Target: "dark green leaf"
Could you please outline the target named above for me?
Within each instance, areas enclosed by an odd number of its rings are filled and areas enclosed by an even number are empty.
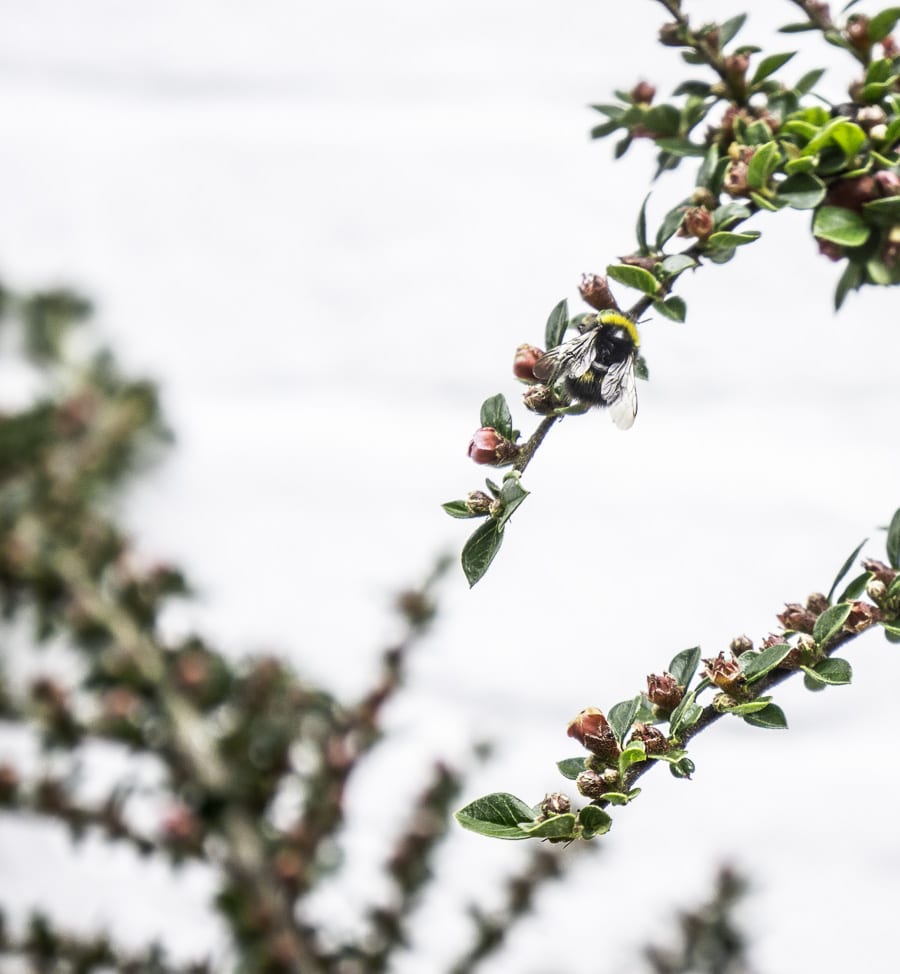
[[[682,95],[692,95],[701,98],[707,97],[710,93],[712,87],[710,83],[697,80],[688,80],[683,82],[674,90],[673,95],[677,96]]]
[[[762,59],[759,63],[750,82],[751,87],[758,84],[768,77],[773,74],[786,63],[795,56],[796,52],[786,52],[771,55]]]
[[[864,572],[855,577],[846,587],[840,595],[837,601],[840,602],[856,599],[864,592],[872,574],[868,572]]]
[[[699,187],[704,187],[709,188],[711,182],[716,172],[719,161],[719,152],[717,144],[713,143],[707,151],[704,161],[699,169],[696,184]]]
[[[581,772],[585,770],[585,757],[576,757],[574,758],[564,759],[557,762],[557,766],[562,775],[569,780],[575,780]]]
[[[582,830],[582,837],[587,839],[604,834],[609,831],[612,825],[612,819],[604,810],[595,805],[587,805],[580,810],[577,817],[577,821]]]
[[[746,664],[742,664],[742,670],[748,684],[755,682],[777,667],[791,651],[790,644],[784,643],[767,647],[747,661]]]
[[[685,756],[678,761],[669,765],[670,771],[674,777],[682,779],[689,779],[695,771],[695,764],[689,757]]]
[[[828,601],[830,602],[834,593],[838,586],[855,562],[861,550],[868,540],[867,537],[852,551],[843,564],[833,582],[828,592],[827,597]]]
[[[868,22],[867,33],[870,41],[875,42],[879,42],[889,35],[893,30],[900,16],[900,7],[891,7],[886,9],[871,17]]]
[[[711,235],[706,241],[707,247],[711,250],[720,250],[733,249],[738,246],[745,245],[758,239],[760,235],[759,231],[734,232],[726,231],[719,231]]]
[[[684,322],[686,315],[686,303],[680,296],[671,296],[663,300],[653,301],[652,306],[658,313],[671,320],[679,322]]]
[[[668,671],[674,678],[677,684],[686,688],[688,687],[695,673],[700,660],[701,650],[699,646],[681,651],[669,662]]]
[[[645,381],[649,379],[649,370],[644,356],[639,354],[636,358],[634,367],[636,379],[637,378]]]
[[[636,229],[636,234],[639,250],[641,254],[647,254],[649,250],[647,239],[646,207],[651,194],[647,193],[640,208]]]
[[[656,268],[657,274],[665,279],[670,280],[688,269],[696,267],[697,263],[696,259],[686,254],[675,254],[665,257],[662,261]]]
[[[656,248],[661,250],[664,245],[675,233],[678,229],[683,219],[685,208],[690,205],[690,200],[685,200],[667,213],[662,222],[658,230],[656,238]]]
[[[695,703],[696,690],[686,694],[671,715],[669,728],[671,737],[677,737],[684,730],[689,728],[695,724],[702,713],[702,707]]]
[[[822,206],[816,211],[813,226],[813,232],[815,236],[846,247],[854,247],[861,246],[869,237],[871,229],[859,214],[845,208],[830,206]]]
[[[794,89],[798,94],[803,95],[809,93],[814,87],[825,73],[825,69],[815,69],[803,75],[794,87]]]
[[[662,103],[647,110],[644,116],[643,123],[647,129],[658,137],[674,136],[678,134],[680,125],[680,113],[677,108],[670,104]]]
[[[656,139],[656,145],[661,149],[679,158],[688,157],[701,157],[706,155],[706,147],[702,145],[692,142],[688,139],[683,137],[662,137]]]
[[[892,642],[900,642],[900,625],[895,625],[884,622],[880,623],[888,640]]]
[[[650,272],[641,267],[623,264],[607,266],[607,273],[610,278],[624,285],[638,290],[646,294],[653,295],[659,291],[659,283]]]
[[[817,30],[818,28],[816,24],[812,22],[802,22],[785,25],[777,30],[783,33],[796,33]]]
[[[608,136],[622,127],[622,123],[614,118],[590,128],[590,137],[593,139],[600,139]]]
[[[575,826],[576,820],[574,813],[559,814],[539,822],[529,823],[520,823],[519,828],[524,837],[546,839],[572,839],[576,838]]]
[[[619,159],[625,154],[630,146],[632,139],[632,135],[629,133],[618,142],[616,143],[614,151],[614,158]]]
[[[498,394],[484,401],[481,407],[480,416],[480,426],[494,429],[504,437],[513,440],[514,436],[511,413],[503,393]]]
[[[482,517],[487,515],[480,513],[474,513],[470,510],[467,502],[463,500],[454,500],[456,501],[447,502],[441,505],[444,510],[452,517],[457,518],[467,518]]]
[[[716,208],[713,212],[713,216],[714,226],[716,230],[724,230],[735,223],[748,218],[752,215],[749,208],[742,204],[734,202],[730,202]]]
[[[567,300],[563,299],[553,309],[548,318],[545,329],[545,347],[548,351],[560,344],[567,328],[568,316]]]
[[[826,188],[824,182],[816,176],[810,173],[799,172],[791,175],[777,185],[777,199],[795,209],[812,209],[819,205],[826,196]]]
[[[786,729],[788,725],[783,711],[779,706],[770,703],[767,707],[762,710],[755,713],[745,715],[742,719],[750,725],[767,729]]]
[[[621,105],[609,103],[596,103],[590,105],[590,108],[613,119],[619,119],[625,114],[626,108]]]
[[[755,189],[765,189],[772,175],[778,167],[781,157],[780,150],[776,142],[772,141],[757,148],[748,164],[747,179],[749,186]]]
[[[900,569],[900,509],[898,509],[893,516],[888,529],[886,543],[886,551],[889,563],[893,569]]]
[[[535,818],[532,809],[515,796],[507,793],[495,793],[477,799],[457,812],[455,816],[460,825],[471,831],[498,838],[511,839],[523,839],[529,837],[519,829],[519,823],[533,822]]]
[[[468,540],[463,548],[461,556],[462,566],[470,587],[474,586],[484,575],[500,548],[503,538],[503,528],[495,519],[491,518],[477,528]]]
[[[839,658],[832,657],[820,660],[812,667],[801,666],[801,668],[810,681],[826,685],[845,685],[851,683],[852,675],[852,669],[849,661]]]
[[[772,131],[769,125],[763,120],[756,120],[745,127],[743,138],[744,143],[748,145],[762,145],[768,143],[772,138]]]
[[[853,261],[848,261],[847,265],[842,274],[839,280],[836,288],[834,302],[835,310],[839,310],[843,303],[847,294],[852,290],[858,290],[861,286],[864,280],[863,269],[859,264]]]
[[[620,702],[611,707],[607,717],[610,726],[620,747],[634,720],[641,701],[640,694],[630,700]]]
[[[500,527],[503,527],[517,508],[529,493],[522,487],[517,474],[508,474],[504,479],[500,494],[500,499],[503,504],[503,509],[497,521]]]
[[[744,25],[747,15],[745,14],[739,14],[721,23],[719,27],[720,48],[722,49],[734,38]]]
[[[883,224],[893,226],[900,222],[900,195],[878,199],[871,201],[863,205],[863,209],[867,214],[883,218]]]
[[[849,603],[837,603],[824,611],[816,620],[813,631],[813,638],[822,647],[839,632],[850,614],[852,607]]]

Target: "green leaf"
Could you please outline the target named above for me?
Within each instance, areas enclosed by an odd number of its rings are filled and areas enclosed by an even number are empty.
[[[553,309],[548,318],[545,329],[545,347],[548,351],[560,344],[567,328],[568,320],[568,313],[567,300],[563,299]]]
[[[900,642],[900,625],[895,625],[884,622],[879,623],[883,629],[888,640],[892,642]]]
[[[602,796],[604,800],[608,801],[610,804],[619,806],[628,804],[636,796],[635,792],[640,793],[640,788],[628,793],[614,791],[604,792]]]
[[[508,793],[494,793],[478,799],[456,812],[455,818],[462,827],[477,833],[497,838],[518,840],[529,837],[519,828],[519,823],[527,823],[535,821],[535,815],[531,808],[518,798]]]
[[[796,52],[787,52],[770,55],[762,59],[759,63],[750,82],[751,87],[755,86],[774,73],[795,56]]]
[[[620,264],[607,266],[607,272],[608,276],[619,283],[638,290],[649,295],[655,295],[659,290],[659,283],[651,273],[644,268],[631,265]]]
[[[738,246],[745,245],[756,240],[761,235],[759,231],[747,231],[742,233],[727,231],[720,231],[710,235],[706,242],[707,246],[710,250],[732,250]]]
[[[620,702],[612,706],[607,716],[608,721],[620,748],[624,739],[631,727],[641,702],[641,697],[638,695],[630,700]]]
[[[810,173],[799,172],[791,175],[778,184],[777,191],[777,199],[795,209],[812,209],[819,205],[826,196],[826,184],[818,177]]]
[[[698,646],[681,651],[671,660],[667,669],[669,673],[675,680],[677,684],[686,688],[688,687],[695,673],[700,660],[701,650]]]
[[[900,508],[894,514],[888,528],[886,544],[886,551],[888,560],[891,567],[895,569],[900,569]]]
[[[696,691],[687,692],[670,716],[669,732],[671,737],[677,737],[681,731],[689,728],[695,724],[704,709],[695,703]]]
[[[803,95],[809,93],[825,73],[825,69],[816,69],[810,71],[803,75],[794,87],[794,89],[798,94]]]
[[[470,587],[474,586],[484,575],[500,548],[503,540],[503,527],[495,519],[491,518],[476,529],[463,547],[461,555],[462,566]]]
[[[671,296],[663,300],[657,300],[652,302],[652,307],[661,315],[671,320],[678,322],[684,322],[686,315],[686,303],[680,296]]]
[[[680,779],[690,779],[694,772],[696,767],[691,758],[685,756],[678,761],[669,765],[670,771],[673,776]]]
[[[627,770],[631,765],[645,761],[647,758],[646,750],[643,742],[636,742],[631,744],[620,753],[619,757],[618,766],[620,778],[624,775]]]
[[[500,499],[503,505],[503,509],[496,522],[502,528],[523,500],[528,496],[529,492],[522,487],[517,473],[506,474],[500,493]]]
[[[722,711],[731,714],[738,716],[745,716],[749,714],[757,713],[767,708],[772,697],[761,697],[761,698],[743,703],[728,704],[721,707]]]
[[[847,558],[838,572],[827,594],[827,600],[830,602],[834,593],[838,586],[855,562],[860,552],[868,540],[868,537],[861,542],[855,548]],[[844,601],[843,597],[840,601]]]
[[[816,211],[813,223],[813,234],[817,237],[847,247],[857,247],[865,243],[869,236],[871,231],[860,215],[852,211],[841,207],[827,206],[822,206]]]
[[[683,759],[687,753],[685,750],[675,748],[664,753],[658,754],[651,754],[647,756],[649,760],[654,760],[672,764],[677,763]]]
[[[840,602],[856,599],[864,592],[869,581],[872,576],[870,572],[865,572],[855,577],[846,587],[840,595],[837,601]]]
[[[778,167],[781,159],[781,152],[776,142],[771,141],[756,149],[748,164],[747,179],[749,186],[755,189],[765,189],[772,175]]]
[[[755,191],[750,191],[749,195],[752,201],[761,209],[773,212],[777,211],[780,207],[771,201],[766,197]]]
[[[742,719],[750,725],[767,729],[786,729],[788,725],[784,712],[779,706],[770,703],[762,710],[755,713],[744,715]]]
[[[849,260],[838,282],[835,293],[834,301],[835,311],[840,309],[848,293],[852,290],[859,290],[864,280],[863,268],[856,261]]]
[[[839,632],[849,616],[852,606],[848,603],[837,603],[824,611],[816,620],[812,635],[818,645],[823,646]]]
[[[636,234],[639,250],[641,254],[647,254],[649,250],[647,239],[647,231],[646,208],[651,194],[647,193],[640,208],[636,229]]]
[[[456,501],[447,502],[441,505],[444,511],[452,517],[463,519],[468,518],[485,517],[486,513],[473,513],[469,508],[467,501],[463,500],[454,500]]]
[[[658,230],[655,243],[658,250],[661,250],[664,245],[675,233],[678,229],[683,219],[685,208],[690,205],[690,200],[685,200],[669,211],[665,216]]]
[[[742,204],[734,202],[730,202],[716,208],[713,212],[713,216],[714,226],[716,230],[724,230],[735,223],[747,219],[752,215],[750,209],[746,206]]]
[[[692,95],[699,98],[705,98],[710,95],[712,87],[710,83],[698,80],[686,80],[678,85],[673,92],[673,96],[686,95]]]
[[[698,266],[696,259],[686,254],[674,254],[664,258],[656,269],[659,276],[669,280],[679,275],[684,271]]]
[[[723,49],[737,34],[743,26],[746,20],[747,14],[739,14],[721,23],[719,27],[720,49]]]
[[[893,30],[900,16],[900,7],[890,7],[871,17],[868,22],[867,31],[869,39],[873,42],[879,42],[889,35]]]
[[[892,196],[871,201],[863,205],[863,209],[866,214],[883,218],[878,221],[887,226],[892,226],[900,222],[900,196]]]
[[[587,839],[604,834],[609,831],[612,825],[612,818],[602,809],[595,805],[587,805],[580,810],[577,817],[577,821],[582,830],[582,837]]]
[[[848,661],[840,658],[832,657],[820,660],[812,667],[800,666],[810,682],[826,685],[846,685],[851,683],[852,675],[852,667]]]
[[[643,124],[658,137],[674,136],[678,134],[680,125],[680,112],[674,105],[662,103],[652,107],[644,113]]]
[[[810,21],[789,24],[779,28],[778,31],[782,33],[795,33],[811,31],[818,29],[817,25]]]
[[[574,813],[566,813],[550,817],[539,822],[529,823],[520,823],[518,827],[524,837],[546,839],[572,839],[577,838],[575,828],[576,818]]]
[[[480,426],[485,427],[490,427],[494,429],[504,437],[511,440],[515,440],[511,414],[505,397],[502,393],[498,394],[484,401],[481,407],[480,416]]]
[[[561,774],[566,778],[570,780],[575,780],[581,772],[585,770],[586,766],[584,757],[575,757],[561,760],[557,762],[557,766]]]
[[[649,379],[649,370],[644,356],[639,354],[635,360],[634,369],[636,378],[640,379],[645,381]]]
[[[748,684],[756,682],[778,666],[791,651],[791,645],[784,643],[767,647],[740,666]]]
[[[717,144],[713,143],[707,151],[706,155],[698,173],[696,184],[699,187],[704,187],[708,188],[710,183],[714,177],[719,161],[719,150]]]

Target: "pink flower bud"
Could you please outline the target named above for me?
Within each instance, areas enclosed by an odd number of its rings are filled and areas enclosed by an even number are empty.
[[[514,461],[520,449],[513,443],[502,436],[494,429],[490,427],[481,427],[473,436],[468,448],[468,455],[475,463],[499,466],[505,465]]]
[[[544,354],[543,350],[528,344],[522,344],[517,347],[514,360],[513,371],[516,378],[523,382],[532,383],[536,382],[533,372],[534,365]]]

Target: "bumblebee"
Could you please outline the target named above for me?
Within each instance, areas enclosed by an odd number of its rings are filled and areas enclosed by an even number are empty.
[[[618,428],[627,429],[632,426],[637,412],[637,398],[635,384],[635,361],[640,341],[635,322],[621,311],[605,310],[585,318],[579,326],[580,334],[562,343],[542,356],[533,367],[535,377],[549,386],[564,378],[566,391],[575,399],[583,403],[609,408],[611,417]]]

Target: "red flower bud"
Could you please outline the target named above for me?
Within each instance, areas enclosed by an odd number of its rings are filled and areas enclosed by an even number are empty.
[[[688,208],[685,212],[678,230],[678,235],[684,237],[695,237],[701,240],[708,238],[714,229],[714,221],[712,213],[704,207],[697,206]]]
[[[842,259],[844,255],[844,250],[842,246],[831,241],[816,237],[819,253],[833,261],[838,261]]]
[[[655,96],[656,90],[654,86],[646,81],[641,81],[630,91],[630,97],[634,103],[650,104]]]
[[[609,288],[607,277],[600,275],[583,275],[579,290],[584,301],[590,306],[599,311],[608,310],[618,310],[618,305]]]
[[[544,355],[543,350],[528,344],[522,344],[517,347],[514,360],[513,371],[516,378],[527,383],[536,383],[533,371],[534,364]]]
[[[593,753],[608,762],[614,762],[618,757],[619,749],[611,728],[605,716],[599,709],[591,707],[583,710],[571,721],[567,729],[567,734]]]
[[[500,435],[496,430],[490,427],[483,427],[476,431],[471,440],[468,449],[468,455],[475,463],[499,466],[513,462],[520,449],[514,444]]]
[[[858,213],[862,212],[864,204],[878,198],[878,184],[872,176],[866,175],[848,179],[841,179],[831,185],[826,193],[825,205],[845,208]]]

